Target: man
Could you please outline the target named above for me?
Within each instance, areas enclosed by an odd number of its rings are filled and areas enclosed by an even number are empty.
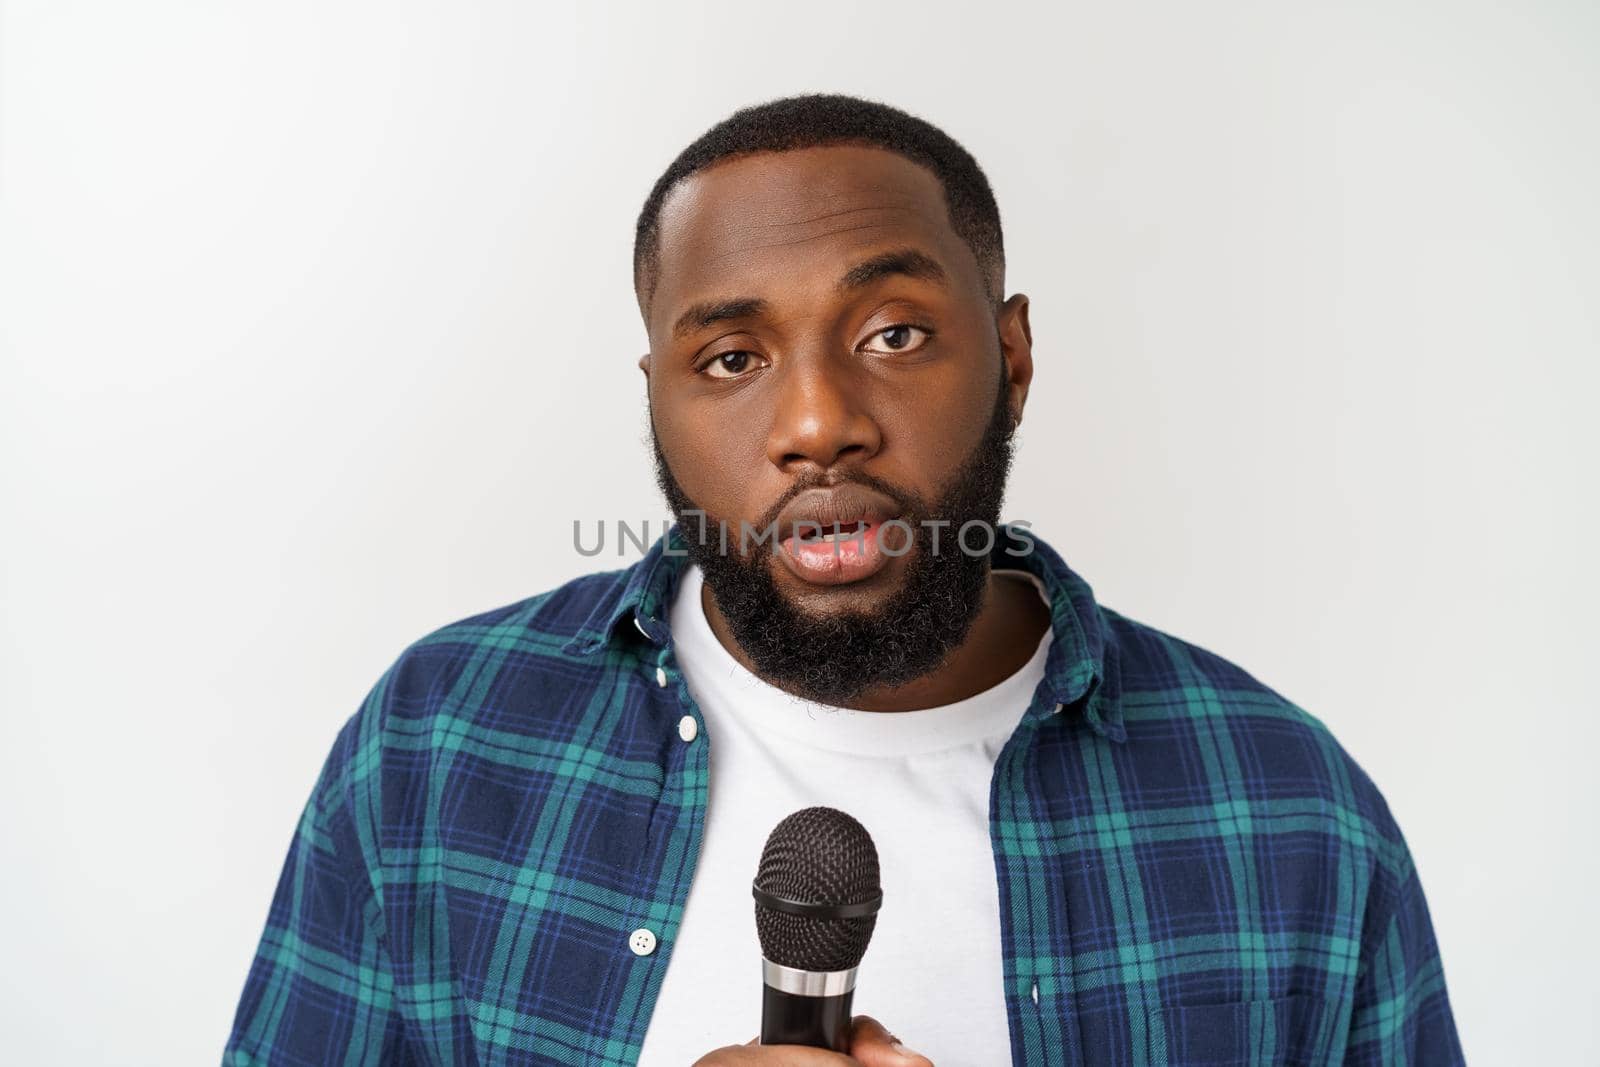
[[[1097,605],[1089,585],[1025,524],[997,520],[1033,368],[1027,297],[1006,296],[999,211],[977,162],[939,129],[883,104],[810,95],[743,110],[706,132],[657,181],[636,227],[635,284],[650,343],[643,359],[659,483],[678,521],[639,562],[440,629],[405,650],[340,734],[296,834],[228,1045],[227,1063],[768,1064],[1448,1064],[1462,1061],[1427,907],[1404,840],[1376,787],[1319,722],[1220,657]],[[843,808],[870,829],[881,855],[885,902],[861,972],[856,1018],[849,1054],[745,1042],[758,1026],[759,983],[750,884],[766,833],[785,814],[816,803]]]

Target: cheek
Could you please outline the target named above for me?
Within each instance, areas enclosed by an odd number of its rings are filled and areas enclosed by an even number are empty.
[[[884,434],[886,458],[892,456],[895,466],[911,472],[920,492],[934,492],[943,486],[944,480],[966,459],[985,431],[993,406],[999,380],[985,377],[978,383],[970,373],[939,373],[923,375],[914,388],[888,398],[880,407],[880,421]]]
[[[735,412],[718,405],[688,403],[675,405],[671,416],[656,415],[656,431],[673,472],[686,493],[701,506],[729,519],[756,518],[771,501],[758,498],[766,468],[766,422],[752,411]]]

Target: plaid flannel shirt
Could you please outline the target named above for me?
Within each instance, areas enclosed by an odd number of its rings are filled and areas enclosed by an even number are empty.
[[[675,943],[705,824],[710,736],[675,660],[667,613],[684,561],[681,528],[673,525],[633,567],[583,576],[544,594],[446,626],[405,648],[340,733],[298,825],[225,1050],[225,1064],[631,1065],[636,1061]],[[1049,593],[1054,634],[1044,677],[992,772],[990,819],[1000,904],[1010,1049],[995,1049],[992,1063],[1130,1065],[1402,1064],[1429,1067],[1463,1062],[1428,910],[1407,846],[1378,789],[1321,723],[1221,657],[1097,605],[1089,586],[1031,531],[1009,525],[994,547],[993,565],[1036,573]],[[757,1029],[759,992],[753,976],[747,1031]],[[708,1052],[731,1036],[706,1034]],[[679,735],[686,714],[700,729]]]

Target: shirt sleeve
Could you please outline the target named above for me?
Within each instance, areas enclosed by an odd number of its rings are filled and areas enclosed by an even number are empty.
[[[1398,846],[1400,877],[1381,880],[1374,909],[1365,928],[1356,983],[1356,995],[1345,1061],[1346,1067],[1390,1067],[1396,1065],[1431,1067],[1465,1063],[1446,989],[1440,954],[1420,880],[1402,837]]]
[[[299,823],[279,879],[263,933],[249,972],[223,1059],[224,1067],[320,1064],[370,1065],[409,1062],[395,1005],[393,968],[385,947],[381,910],[351,815],[353,767],[357,766],[359,715],[346,725],[328,758]]]

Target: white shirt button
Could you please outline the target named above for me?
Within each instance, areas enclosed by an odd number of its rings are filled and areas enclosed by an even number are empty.
[[[633,618],[634,623],[639,632],[648,639],[650,639],[650,635],[646,630],[641,619],[636,614]]]
[[[656,946],[656,937],[652,931],[646,928],[639,928],[632,932],[629,938],[629,947],[636,956],[648,956],[653,952]]]
[[[667,675],[663,668],[658,667],[656,671],[656,679],[660,687],[666,687],[668,683]]]
[[[678,723],[678,732],[681,739],[685,742],[693,742],[698,735],[698,724],[692,715],[684,715]]]

